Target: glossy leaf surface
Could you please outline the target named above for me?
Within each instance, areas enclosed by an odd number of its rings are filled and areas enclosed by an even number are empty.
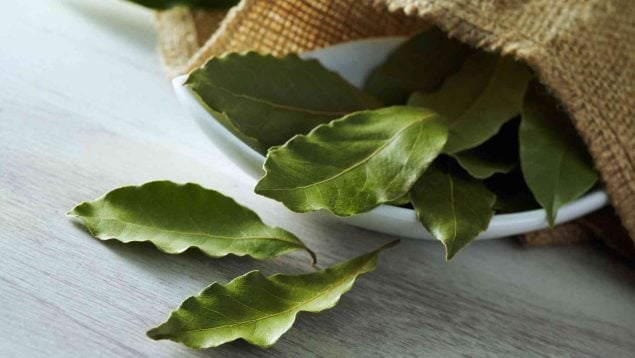
[[[494,212],[492,208],[496,199],[495,195],[489,191],[482,181],[475,179],[446,167],[435,164],[429,167],[417,182],[410,192],[411,202],[421,223],[434,237],[442,242],[446,250],[446,259],[450,260],[459,251],[470,243],[481,232],[487,229]]]
[[[166,322],[146,333],[151,339],[169,339],[193,348],[210,348],[239,339],[243,339],[251,344],[263,347],[270,347],[292,326],[299,312],[318,312],[334,307],[344,293],[350,290],[358,276],[375,270],[379,251],[397,242],[393,242],[383,247],[364,255],[313,273],[298,275],[284,275],[278,274],[265,277],[258,271],[253,271],[237,278],[226,284],[214,283],[202,291],[199,295],[189,298],[176,310],[172,313]]]
[[[461,70],[446,80],[439,91],[432,93],[414,93],[410,98],[408,104],[428,108],[437,112],[448,120],[450,124],[450,133],[445,150],[446,153],[454,153],[473,148],[483,143],[496,134],[504,123],[516,116],[520,111],[525,90],[531,74],[527,67],[520,63],[508,58],[485,53],[476,53],[469,56]]]
[[[598,178],[589,155],[565,113],[558,108],[556,102],[542,89],[532,85],[524,103],[519,134],[520,140],[520,157],[523,176],[527,184],[537,201],[546,210],[549,223],[553,225],[560,207],[576,199],[589,190],[596,182]]]
[[[238,204],[232,199],[212,190],[206,189],[196,184],[178,184],[167,181],[157,181],[138,186],[129,186],[115,189],[94,201],[81,203],[67,215],[79,218],[95,238],[103,240],[115,239],[124,243],[135,242],[151,242],[161,251],[172,254],[179,254],[194,246],[211,257],[221,257],[231,254],[239,256],[247,255],[257,259],[264,259],[280,255],[293,250],[306,250],[314,257],[313,253],[294,235],[282,229],[265,225],[254,212]]]
[[[186,83],[202,100],[211,110],[221,113],[244,135],[255,140],[264,148],[282,144],[296,134],[305,134],[318,125],[322,124],[356,111],[379,107],[379,101],[354,87],[337,74],[326,69],[317,60],[302,60],[296,55],[281,57],[251,53],[242,54],[233,53],[220,57],[212,58],[203,67],[192,72]]]
[[[437,28],[432,28],[413,37],[396,49],[380,67],[375,70],[369,78],[364,89],[389,105],[404,104],[411,93],[416,91],[429,92],[437,89],[446,78],[460,68],[470,50],[469,46],[447,37],[447,35]]]
[[[420,175],[442,150],[447,138],[447,128],[444,122],[434,113],[424,109],[412,107],[389,107],[384,109],[358,112],[318,127],[307,135],[295,137],[284,145],[270,150],[264,166],[266,173],[256,186],[256,193],[278,200],[294,211],[303,212],[326,209],[339,216],[348,216],[367,211],[383,203],[395,200],[405,195]]]

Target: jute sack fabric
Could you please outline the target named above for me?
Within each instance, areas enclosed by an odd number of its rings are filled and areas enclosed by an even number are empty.
[[[197,52],[210,38],[226,15],[226,11],[213,11],[191,10],[187,8],[181,7],[170,10],[158,12],[155,20],[158,40],[158,46],[164,66],[169,76],[174,77],[187,72],[189,63],[191,59]]]
[[[588,218],[603,225],[566,225],[549,233],[541,232],[533,235],[534,241],[539,242],[537,238],[584,237],[592,232],[596,235],[606,232],[597,227],[635,236],[635,1],[630,0],[395,0],[245,0],[231,9],[220,24],[209,19],[219,13],[196,17],[192,11],[179,9],[158,15],[158,25],[164,61],[172,74],[185,73],[201,65],[209,58],[223,53],[251,50],[275,54],[304,51],[361,38],[388,35],[410,35],[433,24],[459,40],[485,50],[513,56],[529,64],[540,79],[562,103],[592,155],[616,210],[626,231],[621,231],[619,220],[609,219],[612,215],[602,215],[600,219]],[[186,18],[187,26],[170,24],[164,20],[180,12],[181,19]],[[214,28],[219,27],[206,41],[201,41],[201,28]],[[177,54],[169,52],[179,46],[185,47]]]

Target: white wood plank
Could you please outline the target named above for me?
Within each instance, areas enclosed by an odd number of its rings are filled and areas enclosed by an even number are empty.
[[[508,239],[476,243],[464,251],[450,265],[443,262],[440,244],[408,241],[382,256],[378,271],[363,277],[335,309],[319,314],[301,314],[294,328],[271,350],[261,350],[240,342],[209,351],[190,351],[174,343],[150,341],[144,331],[162,321],[183,300],[215,280],[225,281],[256,267],[268,272],[297,272],[310,270],[302,253],[262,263],[234,258],[212,260],[195,251],[182,255],[165,255],[148,246],[95,241],[63,214],[80,201],[94,198],[116,186],[161,178],[196,182],[222,191],[255,210],[268,222],[290,229],[315,249],[324,265],[356,255],[392,238],[349,227],[331,220],[290,213],[279,204],[253,194],[253,182],[212,146],[174,99],[155,52],[151,13],[120,1],[34,0],[5,2],[0,13],[0,269],[0,357],[139,356],[222,356],[238,354],[249,356],[409,356],[631,356],[635,348],[635,267],[599,248],[585,246],[524,250]]]

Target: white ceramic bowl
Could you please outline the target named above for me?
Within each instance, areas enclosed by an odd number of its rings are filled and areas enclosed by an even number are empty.
[[[355,86],[361,87],[369,73],[383,61],[391,51],[404,41],[405,37],[386,37],[346,43],[306,53],[301,57],[317,59],[326,67],[338,73]],[[188,76],[182,76],[173,80],[173,85],[179,100],[188,110],[216,146],[245,172],[255,179],[259,179],[264,173],[262,167],[265,158],[238,139],[214,119],[197,97],[183,84]],[[358,227],[397,236],[420,239],[432,239],[431,235],[419,223],[413,210],[387,205],[383,205],[369,212],[351,217],[337,219]],[[478,239],[499,238],[547,228],[545,209],[508,214],[495,215],[486,231],[480,234]],[[608,204],[608,199],[604,190],[597,190],[561,208],[558,213],[556,223],[562,223],[578,218],[594,211]],[[334,216],[325,212],[326,215]]]

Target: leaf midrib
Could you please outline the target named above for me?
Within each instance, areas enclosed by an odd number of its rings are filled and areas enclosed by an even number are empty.
[[[295,242],[287,240],[282,239],[278,237],[256,236],[234,237],[219,235],[215,235],[204,233],[189,232],[166,229],[151,226],[127,221],[118,218],[112,217],[91,216],[91,218],[96,218],[100,220],[110,220],[120,222],[129,225],[137,226],[147,228],[153,230],[170,233],[183,235],[200,236],[206,237],[214,239],[229,240],[271,240],[285,242],[294,245],[298,247],[303,247]]]
[[[351,277],[356,278],[361,272],[363,268],[369,261],[365,261],[355,269],[352,274],[348,275],[337,281],[327,286],[327,289],[321,292],[307,300],[300,303],[285,310],[267,315],[262,317],[226,325],[188,330],[177,333],[179,335],[183,335],[191,333],[220,329],[244,325],[269,319],[269,318],[292,312],[299,307],[308,305],[323,296],[334,291],[334,288],[338,286]],[[227,296],[250,308],[258,311],[258,310],[237,300],[234,296]],[[299,309],[296,313],[300,312]]]
[[[419,124],[428,118],[435,116],[434,114],[430,114],[416,120],[401,129],[397,132],[387,141],[368,155],[361,160],[357,162],[353,165],[338,173],[332,176],[316,182],[301,186],[290,188],[273,188],[261,189],[261,191],[288,191],[305,189],[310,187],[319,185],[335,179],[353,170],[367,162],[384,149],[390,144],[404,132],[414,125]]]
[[[292,106],[277,103],[260,98],[254,97],[249,95],[237,93],[226,88],[215,84],[210,82],[204,82],[204,85],[210,86],[220,90],[228,93],[232,96],[249,100],[270,106],[274,108],[286,110],[294,112],[306,113],[314,115],[332,117],[339,117],[347,114],[356,109],[351,109],[351,111],[331,111],[316,109],[311,109]]]
[[[554,186],[553,195],[551,195],[551,204],[550,202],[551,210],[551,216],[554,216],[553,219],[556,220],[554,215],[557,211],[557,203],[556,203],[558,195],[560,191],[560,185],[562,172],[562,168],[564,161],[568,148],[564,147],[561,151],[560,156],[557,167],[557,174],[555,177],[555,181]]]
[[[454,182],[450,174],[448,173],[446,174],[448,179],[450,192],[450,200],[452,216],[453,224],[453,234],[452,238],[450,238],[447,240],[453,244],[456,239],[457,235],[457,227],[458,227],[456,211],[455,206]]]
[[[481,103],[484,97],[483,93],[487,93],[496,81],[498,76],[500,61],[497,61],[492,73],[489,77],[486,84],[482,89],[477,97],[472,101],[468,105],[463,112],[454,119],[456,120],[451,120],[451,127],[454,127],[464,122],[466,117],[467,113],[472,111],[475,107]]]

